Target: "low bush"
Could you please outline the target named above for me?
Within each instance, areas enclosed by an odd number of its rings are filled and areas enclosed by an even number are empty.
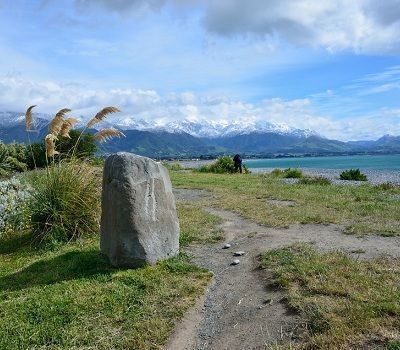
[[[214,173],[220,174],[229,173],[235,173],[235,168],[233,159],[229,156],[224,156],[219,158],[214,162],[208,165],[206,165],[196,170],[197,172]],[[243,173],[247,174],[250,173],[246,166],[242,164],[242,169]]]
[[[288,168],[283,171],[283,177],[286,178],[301,178],[303,175],[301,170],[296,168]]]
[[[177,162],[172,163],[164,162],[163,161],[163,166],[169,170],[172,171],[179,171],[185,169]]]
[[[220,173],[218,174],[227,173],[233,173],[235,172],[234,163],[232,158],[228,156],[224,156],[219,158],[214,162],[210,164],[204,166],[198,169],[197,171],[201,172],[214,173]]]
[[[331,181],[327,178],[321,176],[313,177],[308,177],[308,176],[300,179],[298,183],[300,184],[311,185],[330,185],[331,183]]]
[[[100,186],[100,182],[95,173],[93,168],[83,163],[73,162],[66,162],[60,161],[59,163],[49,167],[44,171],[39,172],[30,178],[33,191],[31,199],[29,202],[29,211],[31,215],[31,222],[35,241],[42,242],[51,243],[76,239],[85,234],[97,233],[99,228],[100,196],[99,190]]]
[[[340,179],[343,180],[364,181],[367,181],[367,177],[365,174],[361,173],[359,169],[350,169],[343,171],[340,175]]]
[[[283,177],[284,171],[281,169],[276,168],[276,169],[273,170],[270,174],[275,177]]]

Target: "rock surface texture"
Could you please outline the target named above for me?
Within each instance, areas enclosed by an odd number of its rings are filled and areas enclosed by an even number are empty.
[[[175,200],[168,172],[162,165],[148,158],[124,152],[110,155],[105,162],[103,178],[101,228],[101,235],[100,244],[101,252],[108,256],[113,266],[130,267],[137,267],[146,264],[154,264],[159,260],[175,256],[179,251],[179,223],[176,212]]]

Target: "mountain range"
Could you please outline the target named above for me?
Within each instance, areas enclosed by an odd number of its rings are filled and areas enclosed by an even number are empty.
[[[100,146],[100,151],[104,153],[120,151],[126,151],[157,158],[214,157],[218,155],[229,153],[240,153],[244,156],[264,157],[279,156],[352,154],[353,153],[400,153],[400,136],[385,135],[377,140],[353,141],[345,142],[328,139],[311,130],[296,129],[285,124],[280,124],[264,121],[239,120],[229,121],[195,121],[187,120],[158,123],[126,117],[117,118],[113,117],[112,122],[102,122],[99,127],[115,127],[123,132],[126,137],[112,140]],[[26,133],[23,113],[9,112],[0,112],[0,140],[6,143],[14,142],[36,142],[42,140],[47,133],[50,116],[45,114],[34,114],[34,132]],[[94,133],[95,129],[87,131]],[[83,124],[76,127],[83,127]]]

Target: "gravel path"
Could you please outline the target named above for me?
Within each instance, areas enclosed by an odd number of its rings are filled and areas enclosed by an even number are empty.
[[[193,245],[186,250],[192,257],[194,263],[210,270],[214,273],[214,281],[207,291],[204,299],[189,314],[177,328],[166,349],[176,350],[183,349],[265,349],[272,345],[293,343],[301,341],[304,328],[304,322],[299,315],[286,307],[284,292],[271,286],[271,276],[265,271],[259,268],[259,255],[267,250],[287,246],[297,242],[311,242],[319,251],[341,250],[358,259],[372,259],[384,254],[400,257],[400,238],[387,238],[375,236],[359,237],[343,234],[340,225],[295,225],[287,229],[280,229],[264,227],[228,211],[212,208],[204,208],[209,212],[223,219],[221,227],[225,234],[225,242],[206,245]],[[178,200],[189,200],[204,199],[204,192],[180,189],[176,194]],[[238,257],[240,263],[236,266],[231,265],[234,251],[244,251],[245,255]],[[226,242],[232,245],[229,249],[221,249]]]

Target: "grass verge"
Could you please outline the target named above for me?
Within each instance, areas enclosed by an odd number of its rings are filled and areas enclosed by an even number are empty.
[[[108,262],[98,251],[98,238],[88,237],[69,244],[57,246],[57,250],[41,250],[28,246],[31,238],[25,234],[16,235],[1,239],[0,248],[0,349],[7,349],[105,349],[160,349],[168,337],[175,323],[203,292],[204,288],[211,277],[210,273],[189,263],[184,256],[162,262],[154,266],[149,266],[138,269],[116,269],[111,267]]]
[[[201,189],[205,189],[212,193],[214,199],[211,204],[237,213],[262,224],[275,227],[285,227],[291,224],[301,223],[305,224],[309,223],[326,224],[333,223],[346,225],[348,234],[377,234],[385,236],[393,236],[400,235],[400,213],[399,206],[400,186],[391,187],[375,186],[368,184],[357,186],[334,185],[330,186],[322,186],[318,183],[298,184],[287,184],[275,176],[269,174],[261,175],[216,174],[189,172],[171,172],[171,178],[174,186]],[[267,199],[273,199],[285,201],[294,201],[298,205],[281,207],[268,203]]]
[[[337,252],[320,254],[307,245],[296,245],[292,247],[269,251],[262,256],[262,267],[273,271],[275,283],[287,290],[290,305],[303,313],[308,323],[309,334],[307,343],[302,345],[303,349],[397,349],[400,341],[400,259],[384,258],[374,261],[354,261],[344,254]]]
[[[223,239],[223,235],[222,230],[218,229],[217,226],[221,221],[220,217],[208,213],[200,207],[188,202],[177,202],[177,210],[181,228],[180,242],[181,246],[185,246],[193,242],[204,243],[216,242]]]

